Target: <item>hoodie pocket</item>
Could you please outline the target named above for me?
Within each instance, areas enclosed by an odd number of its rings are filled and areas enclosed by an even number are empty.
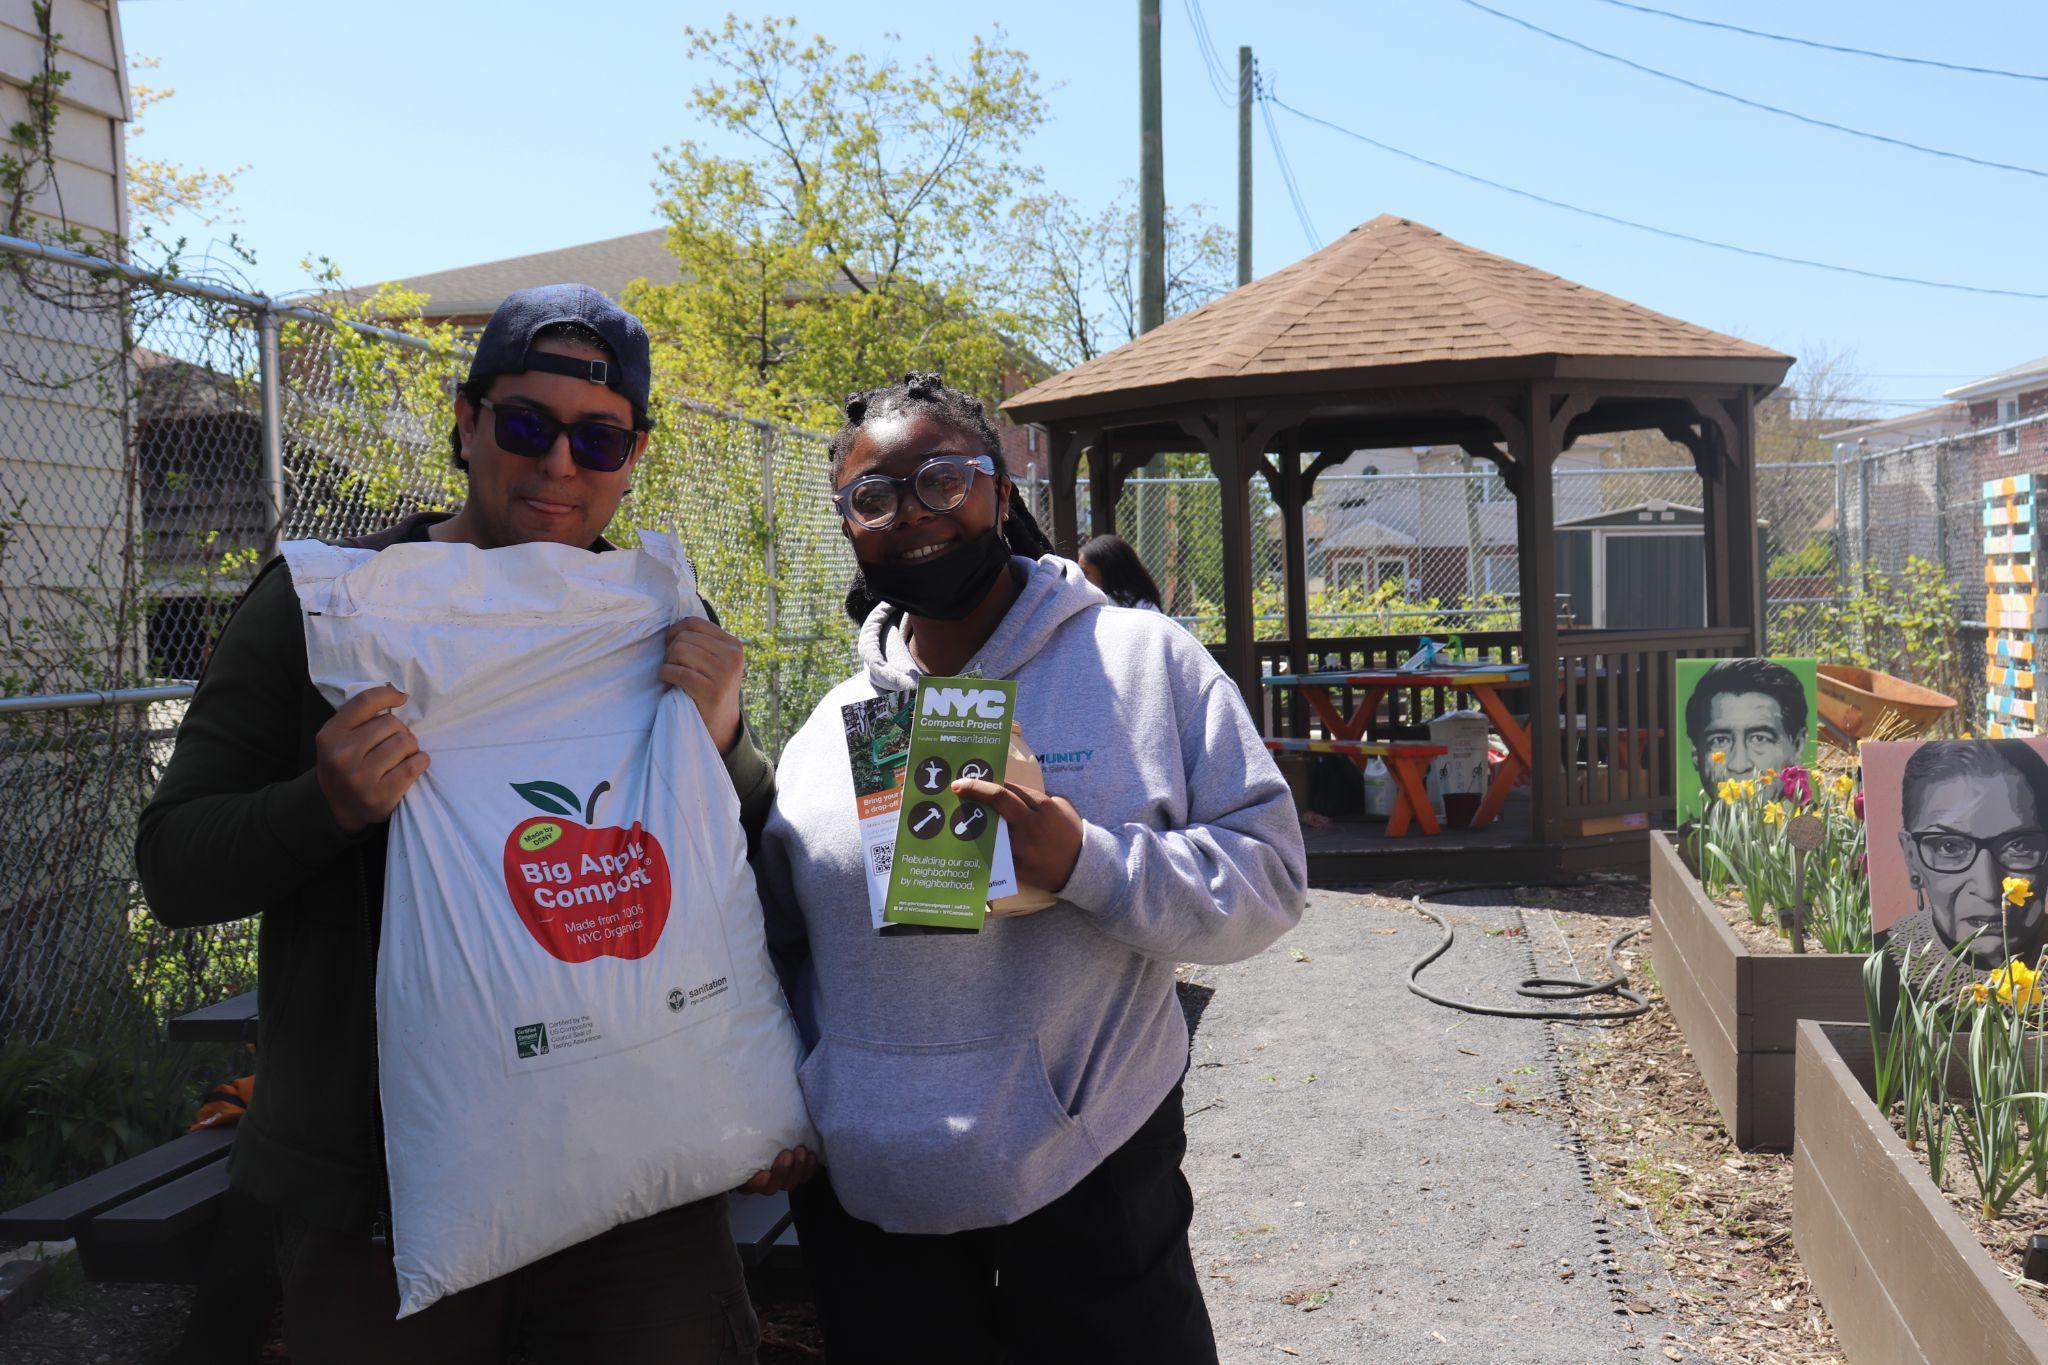
[[[1017,1034],[938,1044],[879,1043],[827,1033],[798,1074],[809,1111],[820,1132],[834,1190],[848,1213],[896,1233],[945,1233],[1012,1222],[1071,1187],[1101,1160],[1084,1123],[1066,1112],[1053,1093],[1035,1034]]]

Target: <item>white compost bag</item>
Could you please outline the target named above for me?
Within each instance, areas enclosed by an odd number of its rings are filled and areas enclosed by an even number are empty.
[[[801,1047],[771,967],[733,789],[693,701],[657,679],[667,625],[703,611],[688,567],[668,538],[646,533],[640,550],[596,553],[545,543],[493,550],[439,543],[401,544],[376,553],[298,541],[283,548],[304,612],[311,679],[334,705],[388,680],[409,696],[398,712],[432,760],[391,820],[377,984],[378,1053],[401,1316],[629,1221],[735,1187],[786,1147],[817,1144],[795,1078]]]

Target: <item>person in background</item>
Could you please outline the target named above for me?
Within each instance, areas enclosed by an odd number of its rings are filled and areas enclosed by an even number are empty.
[[[1133,547],[1114,533],[1092,537],[1081,548],[1078,557],[1084,576],[1119,606],[1164,611],[1163,593]]]
[[[809,1052],[799,1078],[823,1143],[821,1174],[791,1196],[832,1362],[1140,1361],[1195,1365],[1218,1358],[1187,1238],[1194,1200],[1181,1169],[1189,1032],[1174,989],[1176,964],[1232,962],[1261,953],[1302,915],[1306,858],[1289,790],[1254,730],[1237,688],[1200,643],[1156,613],[1116,609],[1049,545],[1011,486],[997,436],[979,401],[924,373],[850,397],[830,454],[834,500],[860,568],[848,609],[861,624],[860,669],[826,696],[787,748],[758,866],[773,949]],[[873,927],[841,707],[969,671],[1014,682],[1022,735],[1046,756],[1043,792],[963,777],[951,787],[1008,823],[1019,882],[1057,896],[1050,909],[991,920],[977,933],[884,937]]]

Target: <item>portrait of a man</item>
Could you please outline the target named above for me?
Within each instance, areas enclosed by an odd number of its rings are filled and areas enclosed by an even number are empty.
[[[1775,796],[1776,774],[1789,765],[1810,763],[1811,753],[1814,680],[1811,660],[1744,659],[1679,661],[1679,687],[1684,698],[1682,742],[1692,781],[1680,783],[1679,814],[1681,821],[1696,818],[1715,801],[1722,782],[1753,780]]]
[[[1918,744],[1905,762],[1899,784],[1896,837],[1914,904],[1911,911],[1887,929],[1887,944],[1957,954],[1959,965],[1985,973],[2016,956],[2032,964],[2048,943],[2048,922],[2043,915],[2044,868],[2048,868],[2048,763],[2031,743],[2022,740],[1963,740]],[[1875,821],[1870,831],[1873,845],[1883,831]]]

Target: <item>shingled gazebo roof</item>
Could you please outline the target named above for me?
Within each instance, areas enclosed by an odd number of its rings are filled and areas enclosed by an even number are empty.
[[[1309,394],[1475,380],[1568,378],[1647,379],[1777,386],[1792,358],[1463,244],[1414,221],[1385,214],[1349,231],[1328,247],[1168,322],[1134,341],[1045,381],[1008,400],[1003,409],[1021,423],[1109,414],[1160,403],[1216,398]]]

